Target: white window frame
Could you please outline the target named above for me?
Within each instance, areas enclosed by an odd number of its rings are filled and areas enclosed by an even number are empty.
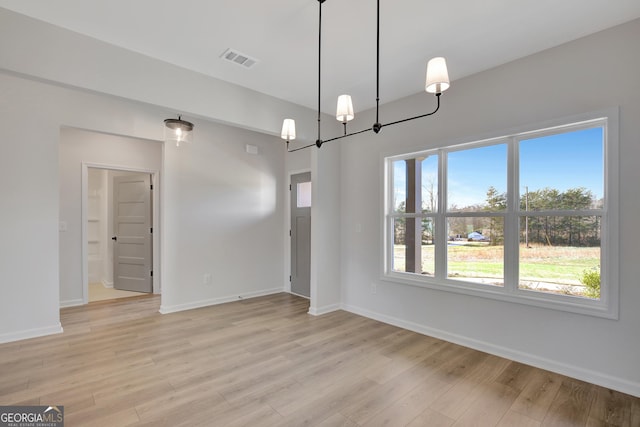
[[[415,150],[403,153],[382,153],[382,224],[381,279],[390,282],[470,295],[600,317],[617,319],[619,314],[619,240],[618,211],[619,201],[618,108],[610,108],[504,132],[500,136],[482,139],[478,141],[449,144],[438,149]],[[604,189],[604,204],[602,209],[567,211],[534,211],[535,216],[601,216],[601,294],[598,300],[567,295],[563,295],[520,289],[518,281],[519,257],[519,218],[533,214],[519,210],[519,172],[518,149],[520,140],[589,128],[603,125]],[[447,168],[446,156],[451,152],[502,143],[507,143],[507,209],[502,212],[447,212]],[[446,275],[447,218],[456,216],[468,217],[479,216],[495,216],[504,218],[504,286],[500,287],[449,279]],[[397,214],[393,212],[393,178],[392,163],[395,161],[438,154],[438,210],[434,213]],[[435,273],[433,277],[419,274],[393,271],[393,245],[394,239],[392,221],[398,217],[429,217],[434,219]]]

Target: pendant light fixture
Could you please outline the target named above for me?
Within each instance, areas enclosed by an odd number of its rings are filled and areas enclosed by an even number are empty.
[[[281,136],[287,143],[287,151],[292,152],[315,146],[319,148],[325,143],[362,133],[372,131],[377,134],[385,127],[433,115],[440,109],[440,95],[450,87],[450,83],[445,59],[441,57],[432,58],[427,64],[425,92],[435,94],[437,102],[435,109],[431,112],[383,124],[379,119],[380,46],[380,0],[377,0],[376,31],[376,122],[369,128],[347,134],[347,122],[354,118],[353,104],[350,95],[342,95],[338,98],[336,115],[336,119],[343,123],[344,131],[343,135],[324,140],[321,137],[321,113],[320,109],[321,93],[321,63],[322,31],[322,4],[327,0],[317,0],[319,5],[318,55],[318,73],[317,138],[316,143],[289,150],[289,141],[295,139],[295,121],[289,118],[284,120]]]
[[[292,119],[284,119],[281,134],[281,138],[286,140],[287,148],[291,140],[295,140],[296,136],[295,125],[295,121]]]
[[[180,146],[180,142],[191,142],[194,127],[193,123],[186,121],[181,119],[181,116],[178,116],[178,119],[164,119],[165,127],[165,141],[171,141],[176,143],[176,146]]]
[[[347,135],[347,122],[351,120],[355,117],[354,114],[352,100],[350,95],[345,94],[338,97],[337,106],[336,119],[343,123],[344,129],[344,134]]]

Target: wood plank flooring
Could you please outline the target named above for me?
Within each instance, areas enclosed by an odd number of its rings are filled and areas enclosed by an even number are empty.
[[[115,299],[132,297],[137,296],[148,296],[148,293],[137,292],[121,290],[113,288],[109,288],[105,287],[102,283],[89,283],[88,289],[89,297],[88,299],[90,303],[92,302],[110,300]]]
[[[0,345],[0,405],[64,405],[66,426],[398,426],[625,426],[640,427],[640,399],[340,311],[318,317],[307,315],[308,301],[285,293],[167,315],[158,314],[160,299],[156,296],[96,303],[61,310],[63,334]]]

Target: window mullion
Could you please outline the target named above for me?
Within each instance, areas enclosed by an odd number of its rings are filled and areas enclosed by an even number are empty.
[[[438,154],[438,207],[435,219],[435,279],[439,281],[445,280],[447,276],[447,265],[446,261],[447,255],[447,227],[445,214],[447,207],[447,201],[446,192],[447,184],[446,180],[447,174],[447,168],[446,153],[442,149]]]
[[[518,287],[519,267],[519,219],[517,214],[519,210],[519,162],[517,140],[511,137],[508,143],[507,158],[507,210],[505,218],[504,247],[504,291],[508,293],[512,293],[516,291]]]

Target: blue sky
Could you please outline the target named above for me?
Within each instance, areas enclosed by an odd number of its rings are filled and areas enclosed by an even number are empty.
[[[584,187],[591,191],[596,198],[601,198],[603,194],[603,129],[598,127],[524,140],[520,141],[520,191],[523,195],[527,185],[530,192],[547,187],[563,191],[572,188]],[[487,189],[492,185],[500,192],[507,192],[507,144],[500,144],[491,146],[452,152],[448,154],[448,188],[449,206],[456,205],[460,207],[484,203]],[[404,200],[405,184],[405,172],[404,161],[394,162],[394,173],[396,202]],[[437,185],[437,159],[435,155],[423,160],[423,188],[431,182]]]
[[[603,197],[604,188],[603,175],[604,171],[603,150],[603,128],[598,127],[522,141],[520,145],[520,184],[522,188],[527,185],[530,191],[546,187],[555,188],[562,191],[572,188],[584,187],[591,191],[597,199]]]

